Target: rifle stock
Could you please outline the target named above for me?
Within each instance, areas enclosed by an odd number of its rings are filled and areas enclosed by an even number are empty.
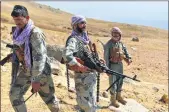
[[[0,62],[1,67],[2,66],[11,58],[13,53],[8,54],[5,58],[3,58]],[[13,49],[14,49],[14,45],[9,44],[6,42],[2,40],[2,42],[6,44],[6,47]]]
[[[5,58],[0,61],[0,65],[2,66],[11,58],[13,53],[9,54],[5,57]]]

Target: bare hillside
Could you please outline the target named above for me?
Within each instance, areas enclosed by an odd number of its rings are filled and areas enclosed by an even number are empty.
[[[19,1],[21,2],[2,2],[1,13],[1,21],[7,23],[13,23],[12,19],[10,16],[12,9],[14,5],[19,4],[26,6],[29,12],[30,16],[35,22],[36,25],[42,28],[55,31],[70,32],[71,26],[70,27],[70,22],[72,14],[65,12],[64,12],[59,9],[55,9],[49,6],[47,6],[39,4],[32,2],[23,2]],[[88,28],[89,34],[91,34],[97,36],[102,36],[107,37],[109,36],[109,32],[112,27],[117,26],[122,29],[125,38],[126,37],[131,37],[132,35],[140,37],[151,38],[167,38],[168,32],[165,30],[163,30],[151,27],[142,26],[126,24],[119,23],[113,22],[108,22],[99,20],[91,19],[87,19],[88,23]]]

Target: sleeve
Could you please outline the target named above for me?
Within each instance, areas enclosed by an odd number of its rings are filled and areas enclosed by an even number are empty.
[[[32,74],[32,78],[31,80],[36,82],[37,80],[37,82],[41,80],[40,79],[42,75],[41,75],[45,66],[47,54],[46,47],[45,43],[44,38],[45,37],[43,33],[39,33],[37,32],[33,34],[32,34],[30,42],[31,42],[32,50],[32,65],[33,65],[31,70]]]
[[[12,67],[11,78],[12,76],[11,80],[11,84],[13,84],[15,82],[19,68],[19,62],[12,62]]]
[[[108,43],[104,46],[104,59],[106,63],[106,64],[110,69],[109,65],[110,61],[109,63],[110,50],[110,47]]]
[[[131,59],[131,58],[130,54],[129,54],[127,49],[125,45],[122,43],[121,43],[123,47],[122,50],[123,48],[124,55],[125,55],[127,59]]]
[[[67,63],[72,66],[73,65],[77,64],[78,63],[74,56],[73,55],[76,51],[77,53],[77,46],[76,48],[77,40],[74,38],[70,38],[67,42],[65,50],[63,51],[63,55],[64,61],[65,59]]]

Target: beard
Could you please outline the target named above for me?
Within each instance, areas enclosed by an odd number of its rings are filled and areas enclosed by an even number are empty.
[[[111,38],[115,41],[120,41],[121,37],[119,36],[114,36]]]
[[[85,31],[86,27],[80,28],[77,26],[77,28],[76,28],[79,33],[81,33]]]

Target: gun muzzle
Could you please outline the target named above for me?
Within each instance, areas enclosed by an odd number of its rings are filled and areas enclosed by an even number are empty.
[[[133,80],[140,82],[141,81],[137,79],[136,80],[137,76],[136,74],[133,78]]]

